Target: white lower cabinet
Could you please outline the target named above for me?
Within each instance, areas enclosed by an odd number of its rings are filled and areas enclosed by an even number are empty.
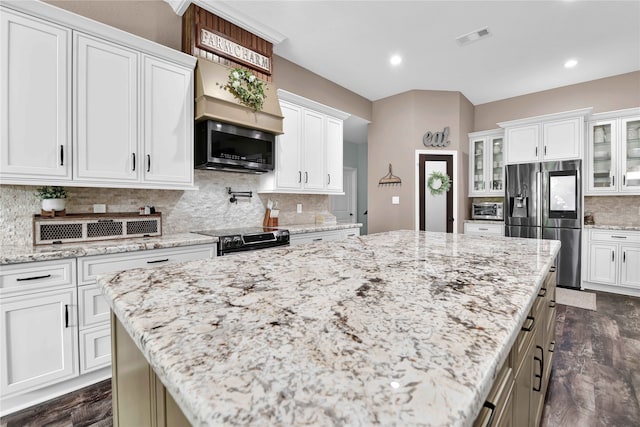
[[[592,229],[588,231],[585,247],[584,258],[588,261],[585,270],[586,278],[582,283],[583,288],[630,295],[640,296],[640,231]]]
[[[2,299],[1,311],[2,315],[1,337],[2,357],[1,393],[2,397],[49,385],[78,375],[77,323],[73,320],[76,304],[76,296],[74,287],[61,290],[44,292],[35,296],[31,295]]]
[[[504,223],[489,224],[483,223],[474,223],[464,222],[464,234],[475,235],[493,235],[504,236]]]
[[[299,244],[314,243],[325,241],[332,241],[339,240],[360,235],[360,228],[349,228],[349,229],[312,232],[290,235],[290,245],[294,246]]]
[[[216,255],[215,243],[110,255],[104,255],[9,265],[3,265],[0,274],[0,417],[104,379],[110,377],[111,351],[109,307],[95,281],[97,275],[134,268],[147,268],[185,261],[209,258]]]

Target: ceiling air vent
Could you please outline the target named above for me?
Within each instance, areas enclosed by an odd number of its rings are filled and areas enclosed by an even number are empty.
[[[491,35],[487,26],[483,28],[479,29],[458,37],[455,39],[460,46],[464,46],[470,44],[479,40],[487,37]]]

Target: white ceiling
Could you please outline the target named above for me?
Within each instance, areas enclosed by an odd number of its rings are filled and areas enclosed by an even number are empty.
[[[280,42],[274,45],[274,53],[373,101],[413,89],[460,91],[475,105],[614,75],[640,70],[640,1],[480,1],[255,1],[235,0],[229,1],[191,0],[225,18],[254,32]],[[459,36],[488,26],[491,36],[461,48],[455,40]],[[404,58],[401,66],[393,67],[388,63],[391,54],[399,54]],[[563,64],[570,57],[580,61],[574,69],[565,69]]]

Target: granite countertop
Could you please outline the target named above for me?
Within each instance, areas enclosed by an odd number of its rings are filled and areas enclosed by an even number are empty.
[[[355,228],[361,228],[363,224],[361,223],[339,223],[335,224],[307,224],[285,225],[280,225],[278,228],[290,230],[289,231],[291,235],[308,233],[326,231],[342,230],[346,229]]]
[[[96,241],[88,242],[55,244],[38,246],[26,245],[0,245],[0,265],[42,261],[58,259],[139,251],[143,250],[167,248],[203,244],[217,243],[218,238],[191,233],[178,233],[155,237]]]
[[[560,245],[557,241],[409,231],[395,231],[332,242],[272,249],[267,257],[259,251],[144,270],[140,269],[99,277],[98,282],[112,309],[193,425],[396,425],[471,426],[535,299]]]
[[[630,226],[608,225],[601,225],[597,224],[599,225],[584,225],[585,230],[586,229],[594,229],[615,230],[637,231],[640,231],[640,226]]]

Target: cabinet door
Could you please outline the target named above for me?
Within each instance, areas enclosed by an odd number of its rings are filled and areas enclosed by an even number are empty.
[[[281,101],[281,110],[284,117],[283,122],[283,134],[276,136],[276,159],[275,172],[276,187],[279,189],[291,189],[296,190],[302,188],[302,182],[303,174],[301,162],[302,155],[301,151],[302,143],[302,110],[300,107]]]
[[[589,265],[588,270],[589,280],[596,283],[616,285],[616,268],[617,246],[616,244],[594,243],[590,243],[589,250]]]
[[[587,164],[584,166],[588,174],[587,179],[587,192],[595,194],[598,193],[614,193],[616,189],[616,159],[617,129],[615,120],[592,122],[589,125],[587,151]]]
[[[640,117],[636,117],[621,120],[621,173],[622,182],[620,188],[621,192],[636,193],[640,194]]]
[[[542,124],[543,132],[543,136],[542,159],[547,161],[571,159],[581,159],[582,134],[583,118],[579,117],[565,120],[545,123]]]
[[[0,119],[0,175],[5,183],[11,178],[71,180],[71,146],[70,142],[71,114],[70,94],[71,90],[71,30],[9,11],[3,8],[0,17]]]
[[[81,181],[137,181],[141,161],[137,153],[138,141],[138,54],[131,50],[75,32],[74,39],[75,103],[74,108],[75,128],[74,143],[74,179]]]
[[[326,186],[327,190],[340,193],[343,192],[343,121],[332,117],[327,117],[326,126],[326,165],[327,175]]]
[[[158,59],[145,56],[143,60],[143,112],[144,118],[143,131],[144,157],[138,161],[143,169],[144,183],[159,183],[170,187],[172,183],[179,187],[190,187],[193,183],[193,91],[192,70]]]
[[[506,161],[507,164],[536,162],[539,158],[539,126],[538,124],[524,126],[511,128],[506,129],[507,156]]]
[[[52,384],[78,375],[77,327],[73,311],[76,306],[76,288],[69,288],[60,290],[44,292],[36,295],[26,295],[6,298],[2,299],[0,310],[1,315],[0,338],[1,367],[0,394],[4,397]]]
[[[620,285],[627,286],[638,288],[640,288],[640,246],[621,245],[620,248],[622,254],[621,267],[621,274]]]
[[[110,325],[107,323],[104,325],[81,331],[79,332],[80,358],[80,372],[83,374],[109,366],[111,363],[111,344]]]
[[[303,110],[303,144],[304,168],[302,177],[305,189],[314,190],[323,190],[325,187],[325,164],[326,160],[325,125],[325,115],[309,110]]]
[[[485,138],[479,138],[470,140],[470,166],[471,170],[470,179],[470,190],[469,195],[471,196],[484,195],[486,187],[485,182]]]
[[[487,162],[488,160],[487,170],[489,181],[488,193],[504,196],[504,175],[505,171],[504,156],[504,142],[502,137],[493,137],[488,139],[487,144],[488,155]]]

